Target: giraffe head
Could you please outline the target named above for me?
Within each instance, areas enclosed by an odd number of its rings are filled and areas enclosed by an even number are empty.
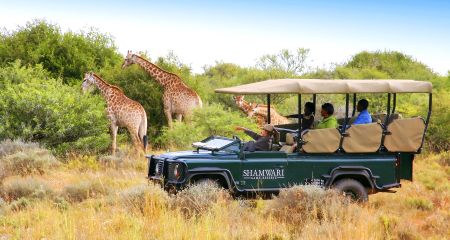
[[[135,55],[129,50],[127,53],[127,54],[122,65],[122,69],[127,67],[135,63]]]
[[[256,113],[256,116],[259,112],[259,104],[253,103],[251,103],[250,106],[250,111],[247,112],[247,116],[250,118],[254,116]]]
[[[84,78],[82,84],[82,89],[84,93],[88,91],[95,82],[95,80],[93,72],[87,72],[86,74],[85,72]]]
[[[238,107],[242,107],[244,102],[244,97],[243,95],[239,95],[237,96],[233,96],[233,100],[234,99],[236,104]]]

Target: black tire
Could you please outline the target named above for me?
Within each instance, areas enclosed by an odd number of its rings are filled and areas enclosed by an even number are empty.
[[[353,179],[347,178],[346,179],[342,179],[337,181],[333,184],[333,188],[344,193],[346,197],[347,196],[358,202],[366,202],[368,199],[368,193],[366,188],[358,181]]]

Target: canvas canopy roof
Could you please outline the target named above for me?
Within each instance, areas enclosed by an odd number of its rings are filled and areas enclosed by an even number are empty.
[[[215,92],[219,93],[242,94],[250,95],[251,94],[306,94],[347,93],[431,93],[432,89],[432,85],[430,82],[411,80],[357,80],[305,79],[273,79],[232,87],[216,89]]]

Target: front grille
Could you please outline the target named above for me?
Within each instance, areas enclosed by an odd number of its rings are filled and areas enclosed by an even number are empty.
[[[155,168],[155,176],[159,176],[163,175],[164,165],[164,160],[160,159],[162,160],[158,160],[158,161]]]

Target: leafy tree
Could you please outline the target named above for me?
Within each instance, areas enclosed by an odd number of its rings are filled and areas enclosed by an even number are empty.
[[[63,33],[58,25],[48,23],[44,20],[35,20],[27,23],[25,27],[20,27],[14,31],[4,31],[0,33],[0,66],[5,66],[9,63],[19,59],[26,65],[41,64],[44,69],[48,70],[53,78],[62,78],[64,83],[73,84],[82,78],[83,73],[92,70],[96,70],[117,63],[121,59],[111,37],[105,34],[97,33],[97,29],[90,29],[86,32],[75,33],[70,31]]]
[[[298,48],[295,53],[291,53],[288,49],[282,49],[279,53],[275,54],[268,54],[264,55],[258,60],[257,65],[260,69],[267,71],[279,71],[287,73],[294,75],[303,73],[307,68],[306,64],[306,60],[308,56],[310,50],[303,48]]]

